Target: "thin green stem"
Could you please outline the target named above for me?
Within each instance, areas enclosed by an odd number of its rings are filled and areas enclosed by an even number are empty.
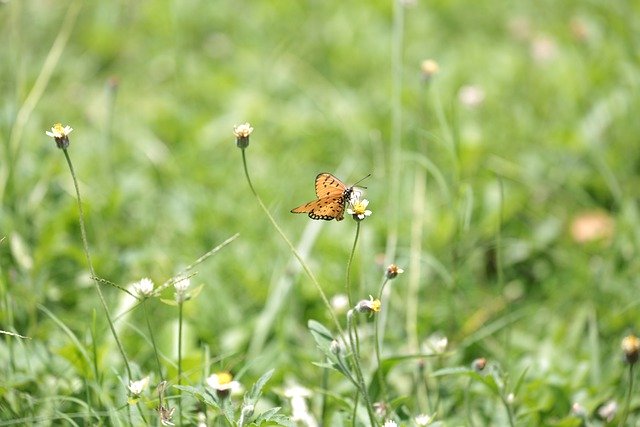
[[[348,260],[346,271],[346,291],[348,299],[348,303],[350,308],[354,307],[353,300],[351,290],[351,277],[350,279],[351,272],[351,268],[357,244],[359,238],[360,228],[360,221],[356,221],[356,231],[351,251]]]
[[[357,320],[356,318],[357,312],[352,309],[347,316],[347,328],[349,335],[349,342],[351,346],[353,362],[353,366],[355,371],[358,384],[358,388],[363,399],[372,426],[376,426],[377,424],[371,400],[365,383],[360,356],[359,345],[359,337],[357,331]]]
[[[374,317],[374,342],[375,352],[377,367],[377,377],[379,385],[381,390],[381,394],[385,402],[389,401],[388,400],[387,390],[382,369],[381,347],[380,334],[380,327],[379,316]],[[385,278],[381,286],[379,293],[378,299],[382,301],[383,292],[389,280],[385,273]]]
[[[622,415],[620,419],[619,426],[621,427],[625,426],[629,414],[631,398],[633,390],[634,385],[633,376],[634,363],[630,363],[628,373],[629,371],[629,377],[628,386],[625,403],[624,408]]]
[[[161,366],[161,362],[160,362],[158,349],[153,332],[153,329],[150,322],[147,305],[147,297],[142,301],[143,311],[153,348],[157,366],[158,374],[160,381],[163,381],[164,379]]]
[[[178,386],[182,385],[182,342],[183,308],[183,302],[179,302],[178,307],[179,311],[178,328]],[[178,391],[178,403],[179,423],[182,427],[182,394],[180,388]]]
[[[507,412],[510,427],[515,427],[514,417],[513,412],[512,406],[508,401],[504,393],[500,392],[500,398]]]
[[[80,192],[74,168],[67,149],[63,149],[64,154],[71,174],[76,194],[79,213],[79,221],[81,234],[81,238],[84,252],[87,261],[91,276],[94,282],[96,290],[104,310],[112,334],[123,359],[129,380],[132,378],[131,371],[127,357],[123,347],[119,339],[105,299],[100,288],[100,284],[96,279],[96,274],[91,259],[85,227],[85,221]]]
[[[392,32],[391,61],[391,72],[392,76],[391,89],[391,130],[389,158],[389,178],[388,225],[387,241],[385,253],[387,264],[394,260],[398,238],[398,214],[400,179],[400,159],[402,136],[402,91],[403,57],[404,7],[401,1],[394,0]]]
[[[341,337],[344,337],[344,332],[338,320],[326,295],[312,271],[279,226],[257,193],[252,183],[249,175],[245,151],[245,149],[241,149],[242,153],[243,166],[245,175],[251,191],[273,226],[287,244],[294,255],[301,265],[305,272],[311,280],[320,295],[323,302],[327,308],[330,316]]]

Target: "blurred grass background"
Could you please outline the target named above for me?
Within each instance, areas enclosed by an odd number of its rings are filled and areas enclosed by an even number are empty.
[[[453,363],[466,364],[479,355],[497,360],[516,377],[526,367],[528,378],[520,403],[531,410],[530,423],[544,425],[567,415],[577,395],[593,408],[623,394],[618,347],[622,335],[637,330],[640,157],[638,146],[640,5],[630,1],[404,1],[400,23],[391,1],[347,2],[200,1],[102,2],[24,0],[1,2],[0,88],[2,92],[0,182],[0,262],[3,299],[0,326],[33,338],[22,351],[40,348],[42,363],[28,371],[31,382],[43,375],[61,375],[68,338],[38,306],[44,306],[80,336],[89,339],[88,322],[96,310],[98,336],[108,337],[82,252],[73,189],[64,159],[44,132],[56,121],[73,126],[70,151],[83,191],[91,249],[98,276],[124,286],[147,275],[159,284],[237,231],[241,237],[199,267],[194,282],[205,285],[201,296],[186,305],[188,357],[197,368],[205,343],[214,355],[230,355],[220,365],[231,370],[249,363],[254,377],[275,366],[275,386],[290,378],[317,387],[321,372],[310,363],[320,358],[305,325],[308,319],[328,320],[325,309],[305,276],[295,276],[293,290],[283,295],[263,346],[245,354],[268,300],[287,273],[291,254],[254,201],[242,174],[240,152],[234,145],[233,126],[248,120],[255,129],[247,152],[254,185],[285,232],[295,243],[311,221],[288,210],[311,199],[315,174],[335,171],[347,183],[372,173],[365,184],[373,213],[364,223],[354,274],[362,297],[377,293],[392,209],[397,216],[399,236],[395,262],[406,269],[413,255],[418,261],[418,335],[422,341],[435,332],[449,337]],[[308,260],[330,296],[343,291],[345,267],[355,224],[348,220],[323,224]],[[388,354],[406,351],[407,273],[392,284],[385,347]],[[135,311],[122,327],[127,355],[146,372],[154,367],[151,348],[136,328],[141,319]],[[164,353],[172,358],[176,313],[159,301],[151,306]],[[71,32],[41,94],[30,109],[25,104],[61,31]],[[401,79],[401,164],[392,162],[394,79]],[[576,233],[584,214],[596,212],[601,235],[583,242]],[[416,176],[423,177],[425,207],[415,216]],[[444,419],[461,416],[451,395],[439,412]],[[16,379],[11,387],[38,396],[41,386]],[[426,58],[438,62],[439,72],[427,79],[419,67]],[[422,231],[420,254],[411,253],[411,235],[416,224]],[[399,166],[400,194],[390,194],[390,177]],[[394,40],[401,43],[401,68],[393,68]],[[106,287],[112,308],[122,299],[120,291]],[[63,376],[71,382],[81,374],[68,370]],[[461,393],[454,381],[448,394]],[[1,358],[9,357],[5,340]]]

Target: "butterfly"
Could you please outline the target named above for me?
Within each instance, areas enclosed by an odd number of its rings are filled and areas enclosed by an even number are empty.
[[[315,180],[315,191],[317,199],[297,207],[291,210],[292,213],[307,213],[310,218],[316,220],[325,220],[329,221],[335,219],[339,221],[343,220],[345,208],[353,193],[354,186],[348,187],[341,181],[333,175],[329,173],[319,173]]]

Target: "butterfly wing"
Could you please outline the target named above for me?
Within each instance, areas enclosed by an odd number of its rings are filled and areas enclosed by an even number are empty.
[[[321,173],[316,177],[315,184],[315,191],[318,199],[307,203],[291,210],[292,213],[307,213],[310,218],[317,220],[330,220],[335,219],[340,222],[344,217],[345,203],[348,190],[344,183],[330,173]]]
[[[315,184],[315,188],[316,196],[320,199],[331,196],[342,196],[347,188],[345,184],[333,175],[329,173],[321,173],[316,177]]]

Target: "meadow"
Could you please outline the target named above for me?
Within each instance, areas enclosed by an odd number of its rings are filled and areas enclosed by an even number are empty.
[[[167,1],[3,0],[0,4],[0,147],[0,426],[22,425],[337,426],[640,426],[635,364],[639,356],[640,222],[640,3],[629,0],[548,1],[443,0]],[[315,219],[289,211],[314,199],[314,181],[319,173],[331,173],[347,185],[331,184],[332,197],[323,213],[333,217],[345,208],[343,221]],[[362,179],[351,192],[353,199],[341,200],[346,189]]]

